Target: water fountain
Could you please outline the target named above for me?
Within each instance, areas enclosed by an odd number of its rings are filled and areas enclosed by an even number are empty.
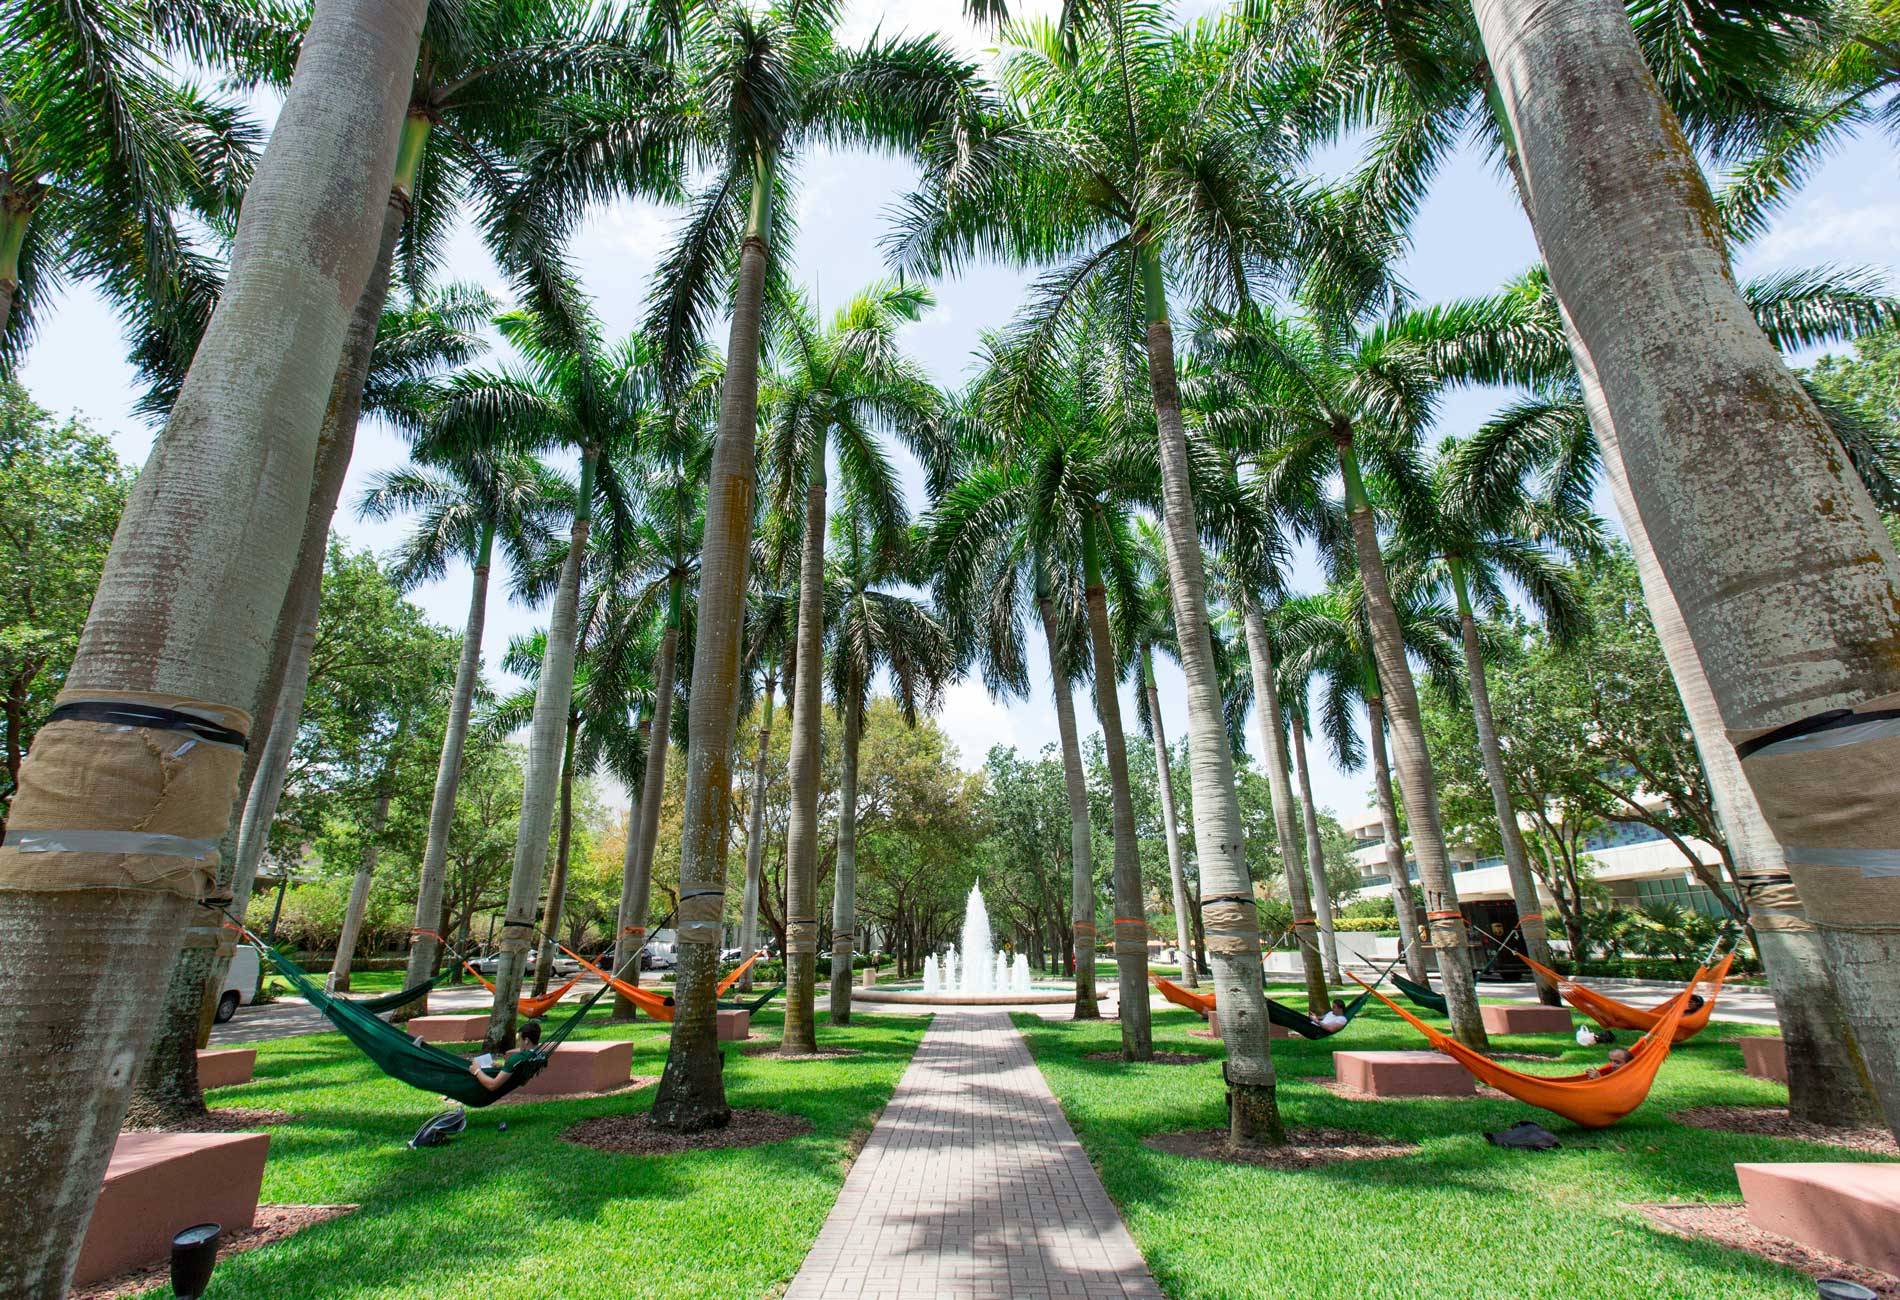
[[[1052,988],[1036,989],[1032,983],[1028,957],[1020,953],[1014,956],[997,950],[979,881],[968,894],[959,944],[925,958],[921,991],[865,989],[853,995],[865,1001],[956,1003],[1061,1002],[1071,999],[1071,992]]]

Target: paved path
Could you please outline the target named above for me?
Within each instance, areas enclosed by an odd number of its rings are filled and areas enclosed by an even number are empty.
[[[986,1009],[939,1011],[860,1156],[785,1300],[1160,1300],[1162,1295],[1008,1015]]]

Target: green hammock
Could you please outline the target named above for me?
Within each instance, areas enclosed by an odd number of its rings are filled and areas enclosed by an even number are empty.
[[[743,1010],[754,1014],[760,1010],[783,990],[784,985],[780,985],[766,991],[749,1002],[737,1000],[719,1001],[718,1008],[725,1010]]]
[[[1268,1016],[1271,1023],[1309,1040],[1320,1040],[1342,1031],[1366,1005],[1372,996],[1370,988],[1345,1005],[1344,1011],[1345,1023],[1335,1028],[1324,1028],[1314,1018],[1285,1005],[1269,997],[1265,999]],[[1388,965],[1371,987],[1376,988],[1394,970],[1403,955]]]
[[[1423,1009],[1442,1015],[1448,1015],[1448,1003],[1445,996],[1437,993],[1427,985],[1418,984],[1394,973],[1392,977],[1395,986],[1412,1002]]]
[[[449,974],[446,970],[421,983],[387,994],[365,999],[338,999],[350,1002],[354,1006],[374,1014],[390,1011],[421,998],[433,990]]]
[[[513,1053],[501,1067],[511,1072],[509,1080],[492,1092],[469,1072],[470,1060],[429,1044],[419,1044],[406,1032],[379,1019],[362,1004],[329,996],[311,976],[279,952],[252,935],[252,940],[288,982],[386,1075],[411,1086],[475,1108],[489,1106],[528,1081],[544,1066],[548,1056],[574,1029],[606,989],[604,985],[545,1036],[538,1050]]]

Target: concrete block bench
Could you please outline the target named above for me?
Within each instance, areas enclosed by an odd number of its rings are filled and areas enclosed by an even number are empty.
[[[253,1226],[270,1138],[265,1134],[141,1133],[119,1135],[81,1249],[72,1283],[82,1286],[128,1270],[168,1259],[172,1236],[185,1228],[204,1222],[217,1222],[227,1233]]]
[[[1781,1036],[1771,1037],[1749,1037],[1738,1040],[1742,1051],[1745,1074],[1783,1084],[1788,1083],[1788,1072],[1785,1041]]]
[[[632,1041],[565,1042],[552,1052],[542,1070],[519,1089],[516,1095],[553,1096],[607,1091],[626,1085],[631,1073]]]
[[[1792,1239],[1808,1247],[1870,1269],[1900,1275],[1900,1163],[1773,1163],[1737,1164],[1736,1171],[1750,1221],[1758,1228]]]
[[[1472,1075],[1453,1059],[1438,1052],[1422,1050],[1400,1051],[1336,1051],[1333,1055],[1337,1080],[1344,1088],[1378,1097],[1468,1097],[1476,1094]]]
[[[229,1049],[201,1049],[196,1052],[198,1076],[201,1088],[208,1089],[233,1086],[247,1083],[252,1080],[257,1053],[255,1048],[233,1048]]]
[[[1572,1016],[1568,1008],[1531,1005],[1484,1004],[1480,1006],[1482,1024],[1488,1034],[1511,1035],[1554,1033],[1570,1034],[1573,1030]]]
[[[487,1014],[466,1015],[438,1015],[415,1017],[406,1023],[405,1028],[413,1036],[421,1036],[425,1042],[442,1043],[479,1042],[484,1036],[489,1019]]]
[[[716,1012],[716,1039],[721,1042],[749,1040],[750,1035],[750,1012],[743,1009],[721,1009]]]

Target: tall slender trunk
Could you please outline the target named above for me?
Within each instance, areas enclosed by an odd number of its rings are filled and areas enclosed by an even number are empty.
[[[6,192],[0,194],[0,339],[5,337],[19,287],[21,270],[20,261],[25,239],[34,209],[23,196]]]
[[[327,390],[341,354],[348,318],[372,271],[379,203],[386,192],[425,7],[421,0],[327,0],[312,18],[283,110],[249,189],[236,234],[230,278],[168,421],[123,515],[61,701],[116,700],[193,713],[245,734],[295,563]],[[25,1300],[62,1300],[182,935],[217,871],[208,849],[229,827],[243,750],[163,726],[134,728],[64,717],[42,726],[24,763],[0,860],[0,986],[0,1040],[12,1046],[16,1086],[0,1120],[0,1294]],[[161,843],[103,839],[92,853],[34,844],[38,831],[149,835],[158,824],[177,839]]]
[[[591,507],[599,450],[591,445],[582,448],[580,476],[568,550],[558,577],[529,732],[521,809],[509,893],[503,918],[493,1004],[483,1046],[492,1053],[513,1047],[526,954],[535,937],[535,919],[563,762],[564,736],[571,707],[577,649],[579,588],[591,524]]]
[[[1075,991],[1074,1018],[1081,1021],[1101,1018],[1095,983],[1096,935],[1096,905],[1092,853],[1092,833],[1074,710],[1070,676],[1061,658],[1057,621],[1042,559],[1036,558],[1036,593],[1052,677],[1052,696],[1057,718],[1071,828],[1071,932]]]
[[[791,801],[788,824],[786,981],[782,1050],[791,1054],[815,1051],[815,993],[817,934],[818,789],[820,772],[823,609],[823,567],[827,485],[824,446],[816,447],[808,476],[802,543],[789,774]]]
[[[385,782],[372,809],[359,866],[354,878],[326,987],[331,993],[346,992],[350,990],[350,974],[354,951],[360,939],[375,868],[380,856],[382,834],[386,826],[393,793],[386,768]]]
[[[1190,484],[1187,447],[1163,277],[1155,250],[1144,247],[1141,257],[1147,324],[1146,346],[1160,451],[1170,587],[1187,690],[1193,805],[1201,893],[1200,904],[1226,1056],[1230,1141],[1237,1145],[1279,1145],[1286,1135],[1277,1104],[1277,1082],[1270,1054],[1257,914],[1210,631],[1198,522]]]
[[[1183,852],[1181,847],[1166,735],[1157,688],[1154,679],[1151,654],[1144,648],[1141,667],[1155,749],[1157,774],[1176,923],[1176,937],[1185,987],[1199,987],[1198,965],[1194,957]]]
[[[764,854],[764,828],[763,824],[766,766],[769,749],[774,703],[778,681],[775,668],[766,677],[757,755],[753,774],[748,818],[747,865],[742,911],[740,948],[742,960],[759,951],[758,921]],[[749,966],[741,977],[740,989],[749,993],[753,988],[752,970]]]
[[[1243,599],[1243,627],[1254,691],[1256,717],[1267,770],[1277,838],[1284,869],[1296,945],[1301,957],[1309,1011],[1318,1016],[1328,1007],[1330,996],[1306,879],[1302,839],[1296,823],[1296,808],[1291,783],[1289,754],[1277,681],[1277,668],[1263,616],[1255,600],[1250,596]]]
[[[1082,521],[1085,601],[1093,660],[1094,693],[1110,780],[1113,837],[1114,949],[1118,971],[1118,1006],[1123,1060],[1148,1061],[1153,1055],[1147,961],[1148,931],[1142,897],[1142,882],[1124,737],[1121,724],[1116,656],[1109,627],[1099,545],[1104,524],[1099,508]]]
[[[543,936],[538,953],[532,986],[532,997],[541,998],[547,993],[556,953],[555,936],[559,933],[560,919],[565,906],[565,895],[572,843],[573,781],[575,777],[574,758],[580,721],[578,714],[570,712],[564,743],[557,823],[555,865],[550,877],[542,921]]]
[[[699,1131],[729,1123],[716,1030],[717,943],[726,889],[719,846],[729,832],[732,742],[736,726],[737,684],[756,477],[755,455],[759,346],[771,228],[773,159],[756,159],[753,193],[735,289],[720,418],[711,467],[703,544],[690,712],[681,858],[680,953],[675,982],[675,1016],[666,1065],[651,1113],[651,1123],[673,1131]]]
[[[1403,798],[1426,903],[1426,919],[1448,1004],[1452,1036],[1481,1051],[1489,1044],[1480,1016],[1466,930],[1443,836],[1434,775],[1404,641],[1377,535],[1377,525],[1360,473],[1350,429],[1343,426],[1334,435],[1345,491],[1345,497],[1367,609],[1373,655],[1384,690]]]
[[[656,691],[634,848],[630,871],[623,869],[623,923],[643,947],[647,940],[645,925],[650,909],[652,872],[661,820],[672,725],[671,718],[676,681],[678,644],[683,613],[682,579],[674,577],[669,590],[668,619],[659,650],[656,675]],[[637,1013],[631,999],[616,993],[615,1016],[630,1019]],[[636,963],[631,978],[636,987],[640,981],[640,969]]]
[[[639,892],[639,911],[634,910],[641,861],[640,846],[643,825],[644,779],[641,790],[631,794],[622,865],[622,883],[613,948],[613,969],[626,966],[634,954],[644,948],[647,936],[646,921],[647,897],[644,891]],[[632,999],[617,992],[613,995],[611,1019],[628,1020],[637,1018],[637,1009]],[[650,714],[639,723],[638,729],[646,744],[649,764],[653,761],[652,718]],[[640,972],[637,962],[623,977],[638,985]]]
[[[844,713],[834,894],[830,995],[830,1011],[833,1024],[849,1024],[854,950],[858,771],[863,712],[855,679],[847,684],[847,697],[843,704]]]
[[[1500,833],[1500,841],[1515,904],[1520,938],[1531,958],[1546,967],[1552,963],[1541,899],[1529,863],[1506,775],[1488,692],[1487,675],[1463,562],[1453,556],[1447,560],[1458,609],[1474,723]],[[1541,1002],[1556,1007],[1560,1000],[1554,983],[1540,976],[1535,980]]]
[[[1335,931],[1335,919],[1329,884],[1326,878],[1324,856],[1315,803],[1313,798],[1306,754],[1304,718],[1297,717],[1291,732],[1294,766],[1302,814],[1306,859],[1312,891],[1314,914],[1319,932],[1319,944],[1328,982],[1334,984],[1342,983]]]
[[[1365,694],[1369,739],[1374,771],[1376,799],[1380,815],[1387,877],[1390,883],[1408,976],[1422,985],[1429,979],[1422,946],[1423,930],[1414,901],[1399,824],[1386,744],[1383,696],[1370,688]]]
[[[1900,741],[1875,719],[1814,734],[1832,710],[1880,713],[1900,694],[1900,562],[1863,485],[1737,291],[1709,191],[1686,140],[1643,61],[1623,7],[1608,0],[1579,0],[1555,9],[1524,0],[1476,0],[1475,10],[1520,159],[1536,230],[1554,288],[1593,367],[1617,438],[1632,503],[1711,687],[1729,742],[1749,747],[1741,763],[1829,957],[1841,1000],[1890,1126],[1900,1130],[1900,882],[1893,825]],[[1612,277],[1599,256],[1605,245],[1625,250]],[[1749,742],[1792,726],[1795,732],[1757,746]],[[1588,156],[1587,183],[1574,164]]]
[[[432,977],[441,959],[441,945],[436,936],[446,885],[448,840],[452,827],[475,688],[479,680],[495,528],[491,520],[483,523],[473,564],[470,604],[441,748],[418,887],[415,922],[405,984],[414,985]],[[400,1021],[427,1013],[427,996],[397,1010],[390,1019]]]

